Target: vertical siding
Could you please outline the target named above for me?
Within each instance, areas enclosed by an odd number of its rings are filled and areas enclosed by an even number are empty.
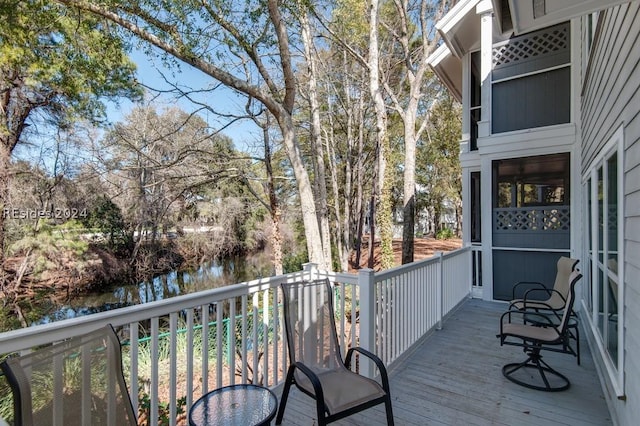
[[[620,125],[624,125],[624,180],[625,236],[624,240],[625,254],[625,386],[626,402],[613,398],[612,407],[614,416],[621,425],[637,424],[637,420],[640,416],[640,322],[640,257],[640,25],[640,2],[633,2],[610,9],[604,12],[598,37],[595,42],[590,71],[583,91],[582,114],[582,158],[583,170],[589,166],[602,147]]]

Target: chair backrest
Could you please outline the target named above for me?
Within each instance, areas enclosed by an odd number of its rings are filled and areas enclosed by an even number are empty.
[[[579,260],[562,256],[557,262],[557,270],[556,277],[553,289],[558,292],[553,292],[548,303],[555,308],[560,308],[564,306],[565,302],[561,299],[560,295],[566,299],[569,292],[570,282],[569,278],[572,273],[575,270]]]
[[[575,300],[575,286],[582,276],[579,270],[575,269],[571,273],[567,279],[567,285],[569,289],[567,295],[566,302],[562,318],[558,329],[562,336],[566,331],[568,326],[569,320],[572,314],[572,311]]]
[[[290,363],[301,362],[319,375],[324,371],[345,368],[341,356],[337,336],[334,313],[332,287],[327,279],[321,280],[281,284],[284,298],[284,318]]]
[[[10,357],[0,365],[11,387],[14,400],[14,425],[32,426],[49,425],[57,426],[84,425],[98,426],[102,425],[109,426],[137,425],[137,422],[123,375],[121,349],[120,342],[113,328],[109,325],[86,334],[53,344],[22,356]]]

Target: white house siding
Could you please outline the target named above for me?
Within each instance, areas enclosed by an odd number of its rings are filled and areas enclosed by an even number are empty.
[[[593,47],[590,68],[583,90],[581,121],[582,150],[582,161],[583,171],[588,168],[603,146],[621,125],[624,130],[624,245],[625,319],[625,376],[624,393],[627,400],[617,399],[612,393],[610,403],[613,416],[620,425],[636,425],[640,416],[640,341],[640,262],[640,1],[636,1],[601,12],[600,32]],[[611,392],[611,385],[605,386]]]

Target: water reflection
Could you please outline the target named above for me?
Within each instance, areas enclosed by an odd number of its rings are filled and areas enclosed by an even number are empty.
[[[234,257],[221,261],[209,262],[194,270],[186,270],[174,271],[134,285],[127,285],[114,288],[107,292],[83,295],[72,298],[61,304],[48,299],[31,302],[21,306],[22,311],[29,320],[30,325],[43,324],[70,318],[74,318],[124,307],[165,299],[184,294],[210,289],[272,275],[272,269],[268,257],[262,254],[258,254],[248,257]]]

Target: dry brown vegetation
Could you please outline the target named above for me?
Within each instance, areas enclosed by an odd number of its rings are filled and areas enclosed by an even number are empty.
[[[433,238],[416,238],[414,245],[414,261],[421,260],[433,256],[435,252],[446,252],[458,249],[462,246],[462,240],[458,238],[454,238],[445,240],[440,240]],[[368,251],[369,249],[368,242],[365,241],[362,246],[361,259],[360,257],[359,268],[355,264],[355,252],[352,252],[350,258],[350,272],[354,272],[358,269],[368,267],[369,254]],[[395,265],[401,265],[402,245],[402,239],[394,239],[393,245]],[[379,241],[376,241],[374,252],[374,270],[380,270],[380,250]]]

